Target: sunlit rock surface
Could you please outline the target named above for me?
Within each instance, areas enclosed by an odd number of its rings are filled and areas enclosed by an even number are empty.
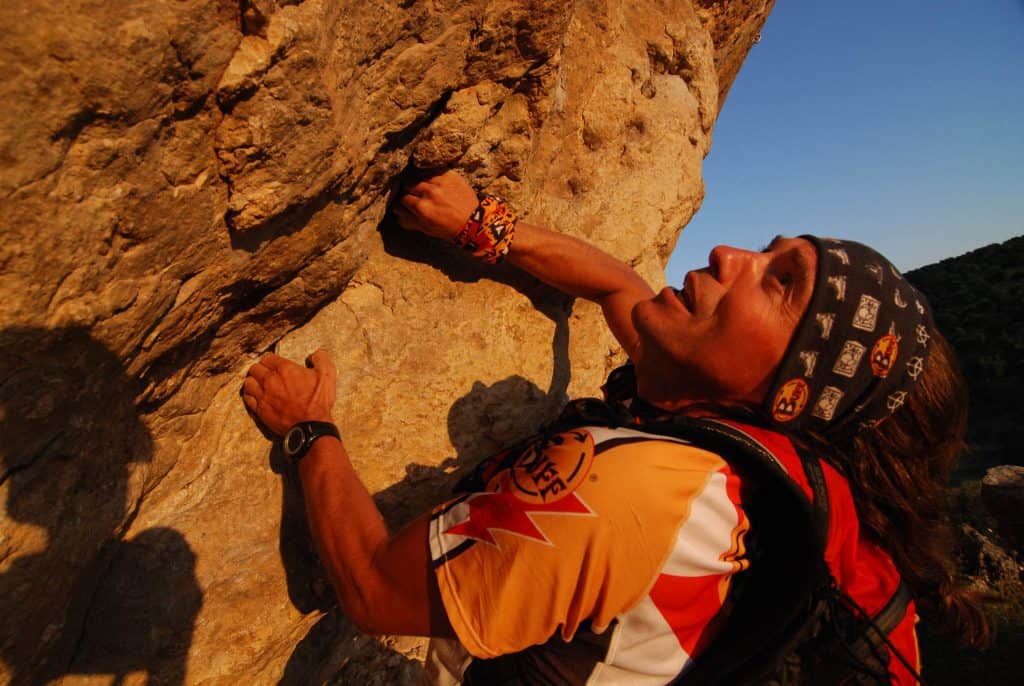
[[[247,416],[237,394],[245,368],[267,349],[300,359],[320,345],[332,352],[340,371],[337,418],[358,469],[390,520],[399,522],[444,497],[452,473],[550,418],[568,395],[593,394],[618,353],[594,306],[572,302],[510,269],[480,266],[448,246],[405,233],[385,218],[390,193],[417,168],[456,166],[477,186],[505,195],[532,221],[587,239],[630,262],[656,285],[678,233],[702,202],[701,164],[722,99],[767,16],[772,0],[641,2],[582,0],[382,2],[171,0],[118,3],[16,0],[0,4],[0,206],[4,225],[0,251],[0,503],[0,682],[143,683],[397,683],[415,679],[421,640],[361,638],[337,612],[305,536],[300,495],[279,456]]]

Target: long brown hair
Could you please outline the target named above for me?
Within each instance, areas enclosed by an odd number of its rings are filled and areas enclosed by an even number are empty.
[[[991,640],[991,630],[980,608],[979,598],[957,583],[954,556],[954,537],[948,517],[948,488],[950,475],[960,454],[966,449],[967,389],[950,344],[936,332],[923,375],[909,393],[905,404],[876,427],[839,441],[814,435],[801,437],[848,479],[861,525],[874,540],[888,551],[911,590],[924,617],[946,631],[959,636],[968,646],[983,647]]]

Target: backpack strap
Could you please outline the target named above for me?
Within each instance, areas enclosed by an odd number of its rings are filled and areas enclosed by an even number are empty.
[[[813,495],[813,512],[815,528],[822,541],[822,550],[827,541],[829,522],[829,500],[826,481],[820,461],[801,448],[796,448]]]
[[[923,684],[922,678],[915,668],[888,637],[905,617],[912,597],[908,586],[902,580],[883,608],[873,616],[868,614],[849,596],[838,591],[834,597],[836,601],[845,607],[847,612],[860,621],[864,629],[856,639],[841,648],[859,664],[870,664],[872,660],[885,671],[875,679],[880,683],[888,684],[890,679],[889,665],[891,656],[895,656],[903,665],[917,682]]]
[[[901,580],[895,592],[883,609],[872,618],[876,629],[887,635],[891,633],[904,618],[912,597],[908,586]]]
[[[672,422],[682,433],[673,435],[690,440],[700,447],[716,452],[728,461],[733,460],[748,463],[752,459],[764,465],[773,465],[777,469],[769,470],[773,477],[784,477],[782,483],[787,490],[806,503],[813,522],[817,543],[823,556],[827,539],[829,520],[829,501],[827,485],[820,461],[805,449],[793,446],[799,457],[813,496],[810,500],[794,481],[784,463],[767,447],[753,435],[734,423],[710,419],[680,419]],[[660,425],[643,424],[644,430],[661,429]]]
[[[890,650],[917,681],[923,685],[923,681],[920,674],[901,652],[889,641],[888,637],[904,618],[912,598],[909,587],[901,580],[897,589],[884,608],[873,618],[872,625],[877,636],[888,645]]]

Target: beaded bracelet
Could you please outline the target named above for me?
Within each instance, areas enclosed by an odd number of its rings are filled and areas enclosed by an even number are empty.
[[[496,195],[481,195],[479,204],[466,223],[453,239],[455,244],[472,253],[474,257],[480,258],[491,264],[501,261],[507,254],[514,236],[516,224],[518,219],[515,213],[505,201]]]

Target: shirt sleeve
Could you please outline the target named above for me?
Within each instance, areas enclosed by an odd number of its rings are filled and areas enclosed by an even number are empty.
[[[546,641],[558,631],[568,641],[585,619],[599,632],[645,597],[675,548],[678,532],[714,474],[726,464],[715,454],[669,440],[599,441],[585,428],[538,439],[488,482],[486,490],[462,496],[434,509],[429,530],[431,554],[444,606],[457,636],[470,653],[483,659],[509,653]]]

